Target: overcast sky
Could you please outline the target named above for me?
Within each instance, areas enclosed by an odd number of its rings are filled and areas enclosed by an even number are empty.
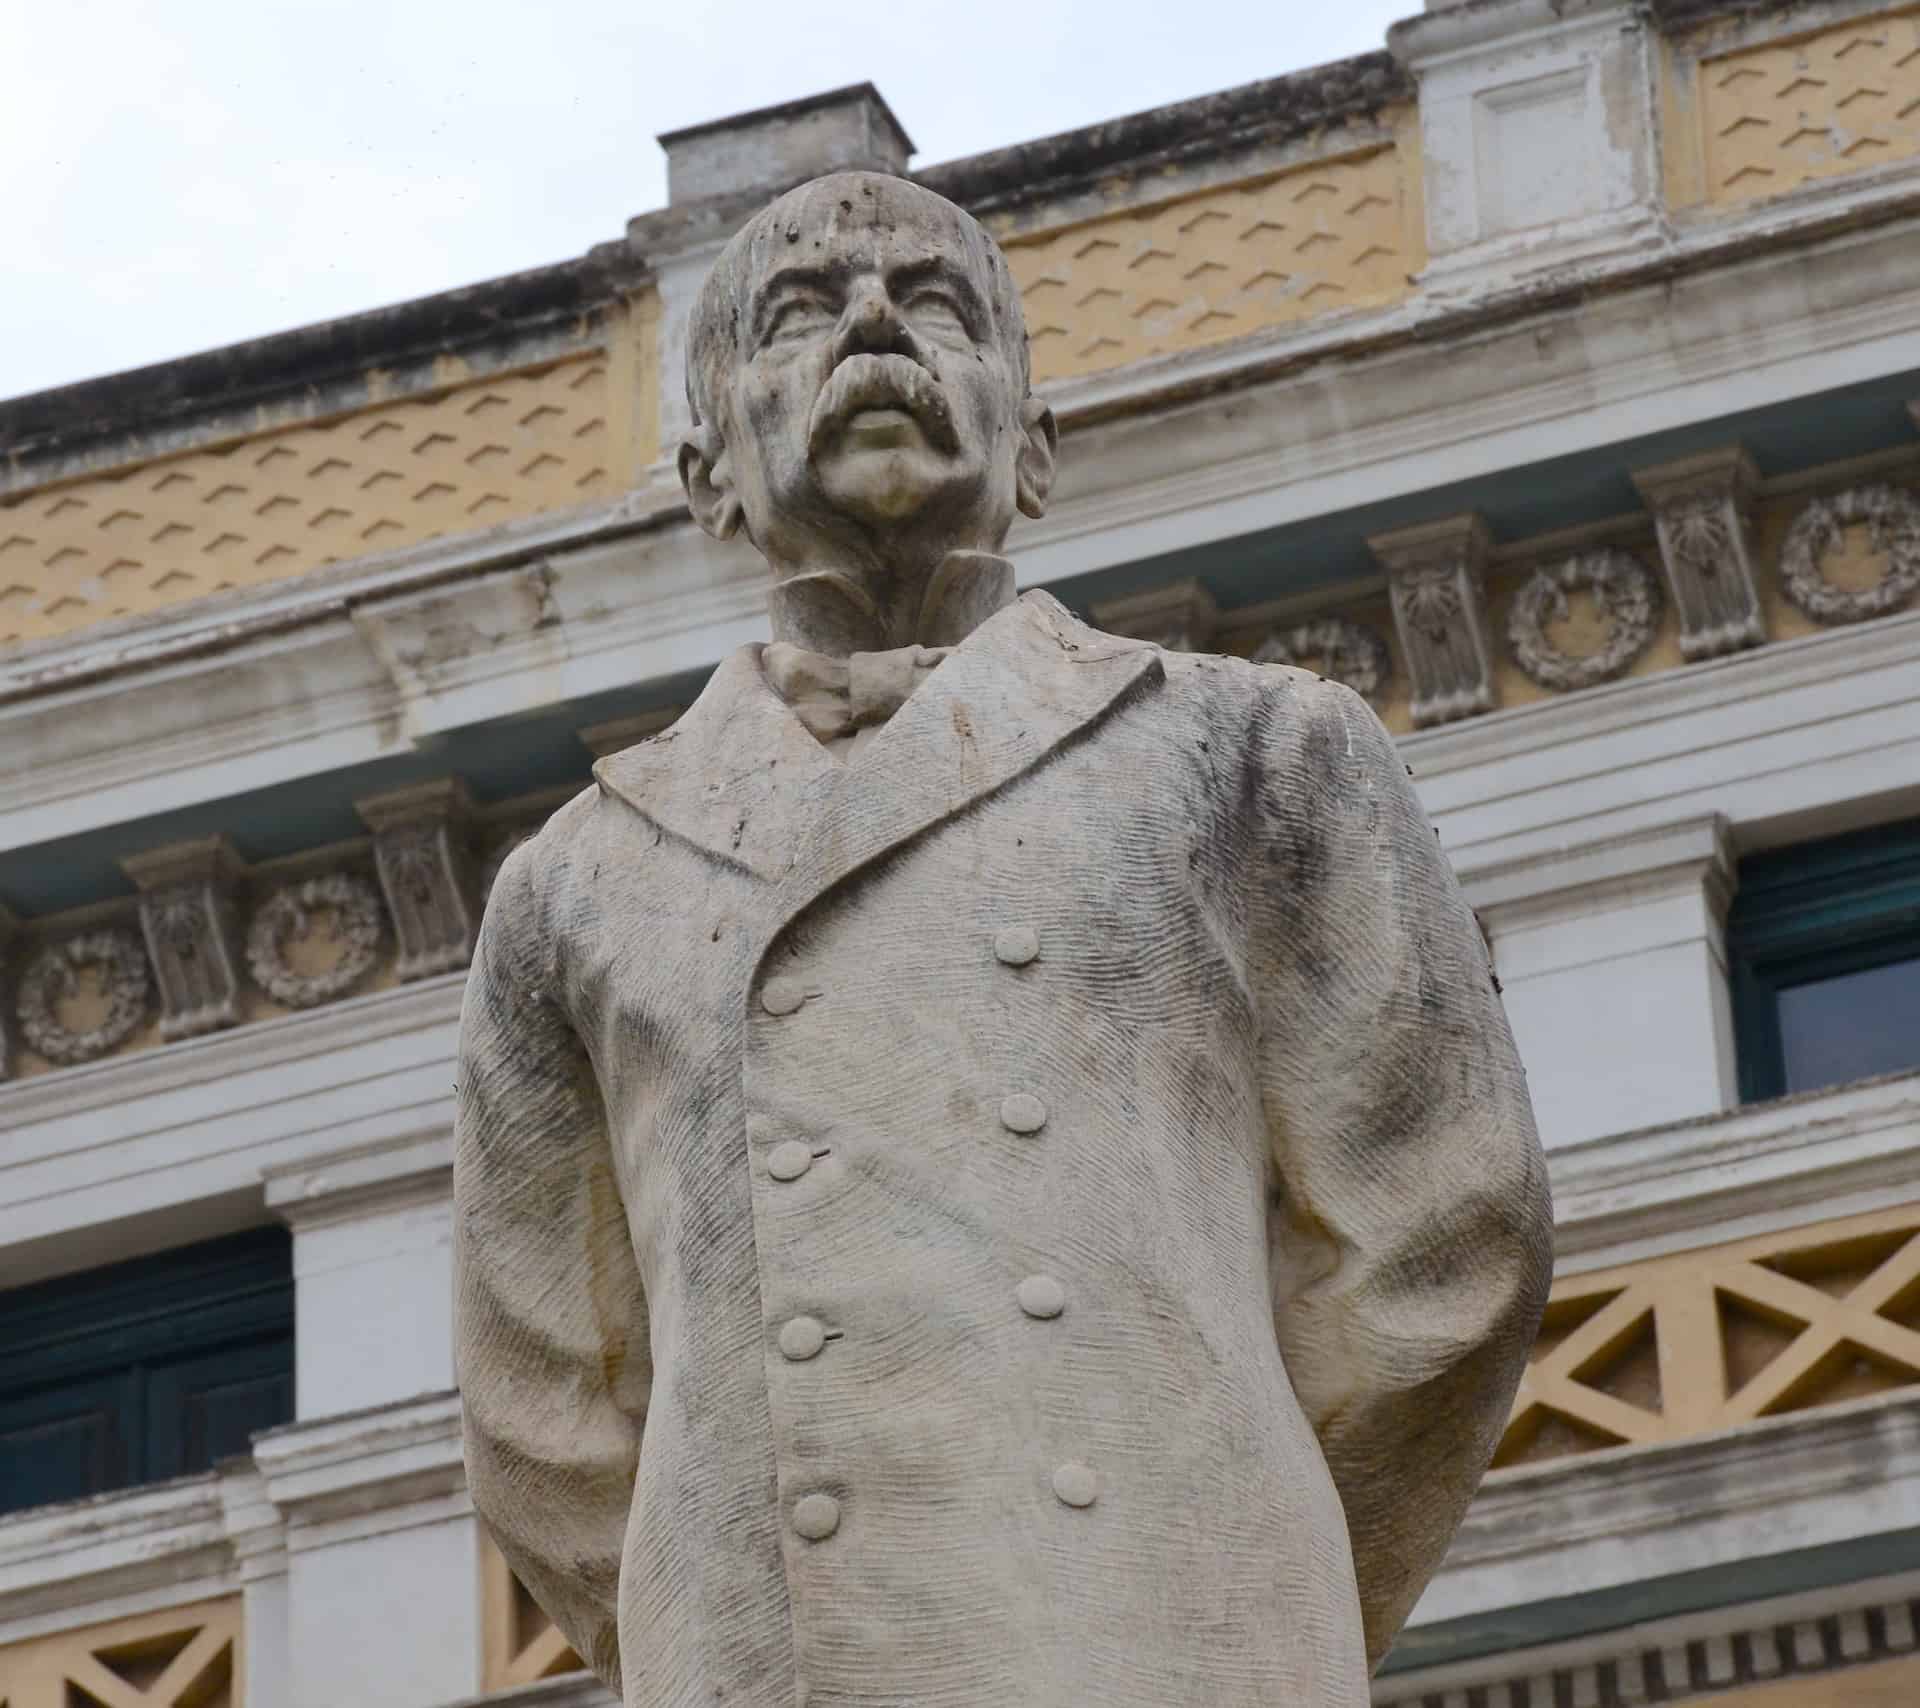
[[[936,5],[927,0],[339,0],[0,0],[0,161],[0,397],[17,395],[390,303],[579,254],[666,198],[656,133],[866,78],[877,84],[919,146],[917,165],[948,159],[1373,49],[1418,0],[970,0]]]

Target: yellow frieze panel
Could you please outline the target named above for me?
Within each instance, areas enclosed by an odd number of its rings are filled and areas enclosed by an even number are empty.
[[[5,1708],[223,1708],[241,1708],[242,1602],[235,1598],[131,1618],[0,1647],[0,1704]]]
[[[1920,10],[1867,17],[1784,43],[1760,45],[1701,62],[1699,95],[1709,199],[1721,204],[1777,195],[1814,180],[1873,167],[1920,153]]]
[[[598,499],[612,490],[607,357],[596,351],[531,371],[491,376],[433,396],[378,405],[346,416],[40,489],[0,502],[0,645],[60,635],[106,619],[148,613],[215,593],[274,581],[332,563]]]
[[[1258,179],[1008,242],[1005,251],[1026,310],[1035,380],[1046,381],[1111,369],[1152,357],[1201,347],[1333,310],[1379,305],[1405,297],[1421,260],[1412,243],[1400,151],[1390,144],[1364,153],[1312,163]]]
[[[1494,1464],[1530,1463],[1619,1445],[1648,1445],[1724,1429],[1764,1418],[1920,1385],[1920,1205],[1816,1225],[1564,1279],[1553,1290],[1540,1336]]]

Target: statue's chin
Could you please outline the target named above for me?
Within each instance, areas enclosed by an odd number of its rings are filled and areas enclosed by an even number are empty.
[[[944,461],[922,445],[845,442],[816,469],[822,493],[836,510],[869,524],[898,523],[912,517],[947,487],[952,477]]]

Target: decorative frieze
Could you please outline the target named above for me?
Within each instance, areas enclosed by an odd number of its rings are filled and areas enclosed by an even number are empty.
[[[1679,620],[1679,647],[1687,661],[1715,657],[1761,643],[1765,637],[1753,538],[1753,507],[1759,484],[1758,470],[1743,449],[1732,448],[1633,473],[1633,480],[1654,514],[1665,577]]]
[[[1386,639],[1372,628],[1344,617],[1328,617],[1273,631],[1251,655],[1254,662],[1283,664],[1311,669],[1367,698],[1375,697],[1392,675],[1391,656]]]
[[[133,1035],[145,1021],[153,991],[144,947],[135,932],[118,926],[89,931],[44,945],[25,964],[20,977],[15,1009],[25,1044],[48,1061],[61,1065],[76,1065],[108,1055]]]
[[[1617,548],[1601,548],[1537,569],[1519,590],[1509,611],[1508,636],[1516,662],[1533,681],[1554,692],[1571,692],[1625,675],[1653,640],[1661,598],[1655,578],[1632,554]],[[1570,620],[1569,594],[1589,594],[1607,623],[1607,639],[1593,652],[1570,653],[1552,638],[1549,626]]]
[[[162,1038],[169,1042],[237,1024],[241,1018],[241,970],[235,900],[241,864],[225,839],[216,837],[175,844],[122,860],[122,868],[141,892],[140,921],[160,996]]]
[[[1920,590],[1920,499],[1911,491],[1879,484],[1852,488],[1810,502],[1793,524],[1783,546],[1780,565],[1781,586],[1789,600],[1813,620],[1825,624],[1846,624],[1888,615],[1905,608]],[[1844,547],[1848,528],[1865,526],[1872,551],[1885,562],[1878,582],[1851,589],[1828,577],[1827,562]]]
[[[472,805],[458,779],[446,779],[357,802],[357,812],[373,832],[376,864],[398,939],[397,976],[402,982],[432,976],[465,966],[471,957],[479,921],[466,833]]]
[[[1146,592],[1092,606],[1093,621],[1105,631],[1158,645],[1172,651],[1201,652],[1209,650],[1219,623],[1219,610],[1207,589],[1195,579],[1185,578]]]
[[[1486,616],[1483,576],[1491,535],[1478,515],[1466,515],[1371,538],[1367,545],[1388,573],[1394,619],[1412,688],[1410,714],[1416,728],[1442,724],[1492,710],[1495,704],[1492,648]]]
[[[273,1001],[293,1009],[311,1008],[351,993],[377,966],[385,933],[380,897],[371,882],[356,873],[340,872],[291,881],[271,893],[254,912],[246,942],[248,972]]]

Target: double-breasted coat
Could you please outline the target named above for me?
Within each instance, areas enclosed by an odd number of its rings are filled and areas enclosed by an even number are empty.
[[[1305,672],[1155,649],[1087,629],[1045,594],[1029,594],[975,630],[849,764],[838,764],[766,685],[755,646],[734,653],[672,731],[618,755],[499,874],[462,1018],[456,1175],[459,1353],[472,1495],[516,1572],[632,1708],[940,1704],[1358,1708],[1368,1675],[1432,1571],[1488,1460],[1536,1326],[1550,1267],[1550,1212],[1523,1079],[1478,933],[1387,735],[1360,699]]]

